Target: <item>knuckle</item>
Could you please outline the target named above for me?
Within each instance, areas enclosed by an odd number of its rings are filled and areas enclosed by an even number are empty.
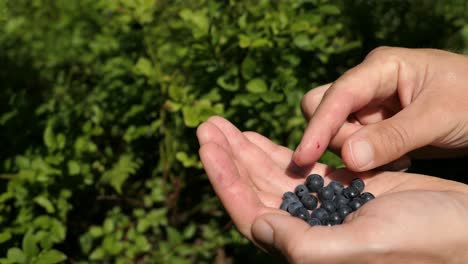
[[[387,52],[392,50],[395,49],[395,48],[387,46],[380,46],[370,51],[366,57],[381,56],[383,54],[387,53]]]
[[[260,135],[260,134],[254,131],[243,131],[245,132],[241,132],[247,137],[259,137]]]
[[[304,95],[301,101],[301,108],[303,113],[306,117],[310,118],[312,114],[313,114],[320,103],[322,98],[321,94],[320,94],[313,90],[311,90]]]
[[[397,48],[383,46],[377,48],[373,50],[366,56],[366,60],[371,60],[375,62],[378,66],[383,67],[389,67],[393,69],[394,67],[398,66],[398,64],[401,58],[401,53],[399,49]]]
[[[302,98],[301,101],[301,108],[304,114],[305,113],[307,112],[308,102],[311,95],[312,91],[307,92]]]

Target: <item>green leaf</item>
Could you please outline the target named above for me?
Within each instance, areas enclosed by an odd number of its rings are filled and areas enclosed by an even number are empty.
[[[45,144],[49,149],[53,150],[55,149],[57,144],[55,136],[53,130],[53,126],[52,122],[49,122],[44,132],[43,139]]]
[[[337,168],[340,168],[344,166],[344,164],[340,157],[333,153],[327,150],[324,154],[320,157],[319,162],[326,164],[329,166]]]
[[[183,238],[181,234],[175,228],[169,227],[167,229],[168,239],[171,244],[176,245],[182,242]]]
[[[263,93],[267,91],[268,89],[266,82],[262,79],[258,78],[256,78],[249,81],[246,86],[247,90],[252,93]]]
[[[326,5],[319,5],[318,10],[318,12],[324,14],[335,15],[340,14],[340,10],[337,6],[328,4],[324,4]]]
[[[262,38],[260,39],[255,39],[250,45],[251,48],[260,48],[267,47],[271,47],[274,45],[267,39]]]
[[[184,106],[182,110],[184,118],[184,122],[187,127],[195,127],[208,118],[213,115],[220,115],[224,112],[224,108],[222,104],[217,104],[213,105],[209,100],[199,100],[192,105],[188,105]]]
[[[209,20],[205,13],[202,11],[193,11],[189,9],[183,9],[183,10],[179,12],[179,16],[184,20],[191,23],[192,27],[191,26],[193,36],[197,39],[202,37],[208,34],[209,26]]]
[[[35,263],[36,264],[52,264],[59,263],[66,260],[67,258],[67,256],[61,252],[57,250],[52,249],[52,250],[45,251],[40,253]]]
[[[0,244],[10,240],[12,236],[11,232],[7,230],[8,231],[4,231],[0,233]]]
[[[309,36],[306,34],[300,34],[296,36],[293,41],[296,46],[301,49],[306,50],[312,50],[311,43]]]
[[[242,48],[246,48],[250,46],[251,42],[250,38],[248,36],[244,35],[240,35],[238,36],[239,38],[239,46]]]
[[[15,248],[10,248],[7,252],[7,259],[12,261],[12,263],[24,263],[26,264],[27,258],[27,257],[23,252],[21,249],[14,247]]]
[[[142,57],[140,58],[139,58],[135,66],[135,69],[136,73],[147,77],[150,78],[155,74],[155,71],[150,60],[146,58]]]
[[[253,76],[255,72],[257,66],[256,66],[255,62],[252,58],[248,57],[246,57],[243,61],[241,65],[241,73],[244,79],[251,79]]]
[[[113,166],[112,168],[104,173],[101,178],[101,181],[108,183],[117,191],[115,192],[122,193],[122,187],[123,183],[127,180],[129,176],[137,172],[137,170],[140,166],[140,162],[138,160],[134,160],[133,156],[128,154],[123,154],[119,159]]]
[[[89,232],[92,237],[95,238],[101,237],[103,234],[103,229],[101,227],[97,226],[92,226],[91,228],[90,226]]]
[[[33,257],[37,255],[38,253],[38,248],[32,231],[28,231],[23,238],[22,244],[22,248],[27,257]]]
[[[321,49],[325,47],[327,43],[327,37],[321,34],[317,34],[319,35],[315,35],[310,42],[311,47],[315,48],[319,48]]]
[[[68,171],[70,175],[78,175],[80,172],[80,165],[77,161],[73,160],[69,160],[67,164],[68,168]]]
[[[169,88],[168,93],[169,91],[169,97],[175,101],[180,102],[178,101],[182,101],[182,99],[184,99],[186,89],[187,90],[189,90],[185,87],[183,87],[178,85],[172,84],[174,85],[170,85]]]
[[[34,199],[34,203],[35,202],[42,207],[48,212],[46,213],[54,213],[55,211],[55,209],[53,205],[47,197],[43,196],[38,196]]]
[[[90,254],[89,259],[92,260],[99,260],[103,259],[105,255],[104,250],[100,247],[97,248]]]
[[[279,93],[273,92],[268,92],[260,95],[263,100],[267,103],[276,103],[280,102],[284,99],[284,95]]]
[[[18,110],[16,109],[12,111],[4,114],[2,115],[0,115],[0,125],[4,126],[7,122],[13,118],[18,114]]]
[[[237,91],[239,88],[239,84],[238,71],[237,67],[232,67],[221,76],[217,78],[216,82],[219,86],[225,90],[230,91]]]
[[[103,224],[103,231],[107,234],[109,234],[113,232],[115,228],[115,221],[113,219],[109,218],[105,219],[105,220]]]
[[[197,168],[201,169],[202,166],[198,158],[197,159],[197,155],[190,155],[190,156],[185,152],[177,152],[176,155],[176,159],[182,163],[184,167],[188,168],[191,167]]]
[[[191,224],[185,228],[183,232],[183,235],[184,239],[190,239],[194,236],[197,229],[195,224]]]

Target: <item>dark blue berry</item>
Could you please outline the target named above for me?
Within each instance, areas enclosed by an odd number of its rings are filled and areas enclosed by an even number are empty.
[[[302,196],[301,201],[304,207],[310,210],[314,210],[317,206],[318,201],[316,197],[312,195],[308,194]]]
[[[310,218],[312,219],[307,220],[307,223],[311,226],[321,225],[321,221],[319,219],[315,218]]]
[[[359,191],[360,192],[362,192],[364,190],[365,186],[365,184],[363,180],[359,178],[356,178],[352,180],[351,185],[352,186],[356,187]]]
[[[318,209],[313,210],[311,216],[312,218],[316,218],[320,220],[323,224],[328,219],[329,215],[329,213],[323,208],[316,208]]]
[[[337,212],[341,218],[342,219],[344,220],[346,216],[352,212],[352,209],[348,206],[345,206],[338,208]]]
[[[334,192],[332,188],[328,186],[327,186],[325,187],[324,187],[318,191],[318,196],[321,201],[330,200],[332,200],[334,196]]]
[[[293,212],[293,216],[295,216],[306,221],[310,219],[311,217],[309,211],[307,209],[303,207],[299,207]]]
[[[299,199],[295,193],[288,191],[289,192],[285,192],[283,195],[283,200],[290,199],[299,200]]]
[[[306,184],[310,191],[311,192],[318,192],[324,185],[324,180],[321,175],[316,174],[312,174],[308,176],[306,180]]]
[[[342,195],[336,195],[333,201],[334,201],[335,207],[337,208],[341,208],[339,207],[345,206],[349,203],[350,199],[347,198]]]
[[[330,213],[332,213],[336,211],[336,208],[334,202],[330,200],[324,200],[326,201],[322,201],[321,208],[323,208],[329,212]]]
[[[302,207],[304,206],[300,203],[302,202],[296,201],[291,202],[288,206],[287,209],[287,211],[292,214],[293,214],[295,210],[301,207]]]
[[[354,211],[358,209],[362,206],[362,202],[361,202],[360,198],[354,198],[353,200],[348,203],[348,206]]]
[[[287,211],[287,209],[291,202],[292,204],[293,200],[289,199],[285,199],[287,200],[283,200],[280,206],[280,209],[286,211]]]
[[[298,197],[300,198],[304,195],[309,193],[309,191],[307,187],[305,185],[301,184],[299,185],[295,188],[295,192]]]
[[[342,219],[339,214],[338,212],[335,212],[330,214],[328,219],[327,221],[329,225],[334,225],[341,224],[342,220]]]
[[[348,187],[344,189],[342,193],[345,198],[351,199],[359,196],[360,192],[356,187],[351,185],[351,186]]]
[[[371,200],[375,198],[375,197],[372,193],[366,192],[364,193],[362,193],[359,197],[361,200],[362,204],[364,204]]]
[[[343,184],[339,183],[341,182],[336,181],[332,181],[327,185],[332,188],[335,194],[336,195],[337,195],[341,194],[344,188]]]

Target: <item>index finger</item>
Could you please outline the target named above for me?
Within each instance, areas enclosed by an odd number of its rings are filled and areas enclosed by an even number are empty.
[[[318,160],[325,150],[332,139],[347,119],[349,115],[372,103],[378,103],[391,96],[396,95],[397,87],[408,85],[407,80],[414,81],[414,76],[412,69],[402,62],[402,49],[386,48],[382,48],[368,54],[368,56],[362,63],[348,71],[333,83],[331,87],[327,90],[321,102],[316,111],[310,120],[300,143],[293,156],[293,161],[300,166],[306,166],[311,164]]]

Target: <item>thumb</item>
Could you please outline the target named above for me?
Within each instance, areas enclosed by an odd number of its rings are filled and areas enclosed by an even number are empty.
[[[279,253],[290,263],[333,263],[339,259],[345,259],[357,251],[356,249],[362,244],[358,235],[354,232],[352,227],[348,224],[338,225],[332,227],[324,226],[309,226],[305,221],[287,215],[270,213],[258,216],[253,224],[251,229],[254,242],[264,249],[275,255]]]
[[[417,103],[415,102],[392,117],[377,123],[364,126],[353,134],[344,142],[342,150],[342,157],[344,162],[348,168],[354,171],[366,171],[389,163],[398,159],[413,150],[433,143],[436,139],[441,137],[449,128],[449,124],[444,124],[448,119],[441,116],[437,110],[430,109],[429,104]]]

